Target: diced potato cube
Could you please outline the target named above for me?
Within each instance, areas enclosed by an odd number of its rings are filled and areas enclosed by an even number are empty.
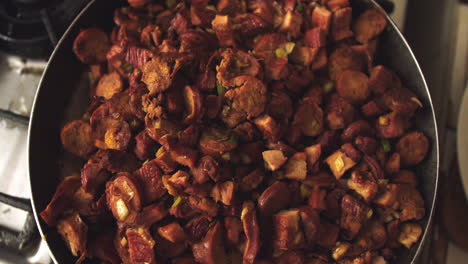
[[[298,152],[293,155],[287,162],[285,166],[285,177],[290,179],[297,180],[305,180],[305,179],[307,175],[307,171],[306,154],[303,152]]]
[[[401,227],[400,233],[398,237],[398,241],[402,244],[409,249],[412,245],[418,241],[420,236],[422,233],[422,229],[420,225],[415,223],[403,223]]]
[[[343,152],[341,150],[337,150],[326,159],[325,161],[329,166],[332,172],[337,179],[340,179],[344,174],[347,170],[355,166],[356,164],[357,163],[350,158]]]
[[[282,154],[284,153],[280,150],[267,150],[269,151],[265,151],[262,153],[266,168],[269,170],[274,171],[278,170],[287,160],[287,158]]]

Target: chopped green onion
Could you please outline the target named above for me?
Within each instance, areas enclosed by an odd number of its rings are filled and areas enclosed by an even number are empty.
[[[230,138],[229,138],[228,142],[237,144],[238,140],[237,136],[235,134],[231,134]]]
[[[334,88],[334,84],[333,81],[329,81],[325,83],[322,86],[322,88],[325,94],[327,94],[331,92]]]
[[[226,90],[226,89],[221,83],[217,81],[216,84],[218,96],[224,96],[224,94]]]
[[[123,66],[123,69],[126,71],[124,72],[131,73],[133,70],[133,65],[129,63],[125,63]]]
[[[298,3],[300,4],[297,4],[296,9],[297,11],[302,12],[303,11],[303,7],[302,4]]]
[[[177,196],[174,200],[172,207],[176,207],[181,201],[181,197],[179,196]]]
[[[308,186],[304,184],[303,183],[300,187],[300,192],[302,199],[306,199],[309,198],[312,193],[312,189]]]
[[[177,5],[177,0],[166,0],[166,3],[167,7],[171,9]]]
[[[389,152],[391,150],[391,146],[389,140],[387,139],[383,139],[381,140],[381,144],[383,148],[383,149],[385,152]]]

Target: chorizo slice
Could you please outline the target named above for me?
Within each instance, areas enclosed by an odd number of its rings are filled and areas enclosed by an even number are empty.
[[[264,190],[258,200],[258,208],[261,215],[269,216],[281,210],[286,208],[289,204],[291,200],[291,194],[288,187],[284,182],[277,181]]]
[[[211,127],[206,129],[202,134],[199,143],[199,149],[203,154],[218,157],[225,153],[229,152],[237,148],[238,143],[237,142],[237,137],[233,134],[232,134],[230,130],[219,127]]]
[[[171,61],[165,57],[161,56],[155,56],[143,66],[142,71],[142,75],[141,79],[143,83],[145,83],[149,91],[153,95],[166,90],[169,88],[178,69],[172,67],[175,67]]]
[[[299,127],[304,135],[309,136],[318,136],[323,130],[323,112],[321,108],[314,102],[307,101],[300,104],[294,116],[293,125]]]
[[[106,99],[111,99],[113,95],[114,95],[123,90],[123,83],[122,79],[118,73],[117,72],[113,72],[108,74],[104,74],[100,79],[95,90],[95,92],[96,96],[100,96],[105,98]]]
[[[101,63],[106,61],[106,55],[110,47],[110,42],[109,38],[107,34],[101,30],[97,28],[89,28],[82,31],[75,39],[73,45],[73,50],[78,59],[83,63],[88,64],[92,64]]]
[[[201,119],[203,115],[203,106],[202,108],[203,99],[201,94],[198,88],[190,86],[185,86],[184,90],[184,94],[185,108],[187,112],[184,121],[185,124],[189,124]]]
[[[225,97],[233,101],[233,107],[246,113],[248,119],[253,118],[259,115],[264,111],[266,104],[267,99],[266,94],[267,94],[267,90],[263,82],[253,77],[244,75],[234,78],[234,85],[240,88],[238,88],[229,90],[225,93]]]
[[[202,242],[194,244],[192,247],[192,251],[195,259],[198,263],[212,264],[223,263],[228,263],[227,257],[224,246],[223,239],[223,230],[221,223],[217,222],[209,229],[204,238]]]
[[[234,78],[238,76],[244,75],[248,75],[254,77],[260,74],[261,70],[260,65],[257,59],[252,55],[240,50],[234,51],[231,49],[226,49],[221,55],[222,59],[219,66],[217,68],[217,78],[221,85],[225,87],[232,87],[236,85]]]
[[[370,95],[370,91],[368,85],[368,77],[364,73],[356,71],[350,70],[344,70],[338,77],[336,84],[336,88],[339,95],[354,104],[359,104],[365,101]]]
[[[374,9],[370,9],[363,12],[356,20],[353,27],[353,30],[355,34],[355,39],[359,42],[364,44],[369,42],[372,39],[379,35],[384,30],[388,23],[385,16],[381,11]]]
[[[72,196],[79,187],[80,189],[80,178],[76,176],[69,176],[62,181],[57,188],[55,193],[47,206],[40,214],[41,218],[45,221],[48,226],[52,226],[56,225],[58,218],[68,209],[72,202]]]
[[[129,126],[127,122],[123,121],[116,121],[118,122],[113,122],[114,124],[106,130],[104,137],[104,144],[100,141],[96,139],[95,143],[98,147],[104,149],[104,148],[118,150],[126,150],[130,142],[131,138],[131,131]]]
[[[91,132],[91,128],[90,124],[84,121],[80,120],[75,120],[66,124],[63,128],[60,135],[62,144],[66,150],[78,156],[83,157],[91,153],[95,149],[94,144],[94,140]]]
[[[130,259],[132,263],[143,263],[156,264],[156,260],[153,247],[154,249],[155,242],[148,230],[144,228],[139,227],[137,228],[128,228],[125,233],[128,243],[128,250]]]
[[[57,224],[57,231],[62,237],[73,256],[83,255],[86,254],[87,238],[88,227],[83,221],[80,216],[77,212],[73,212],[72,214],[66,217],[59,220]]]
[[[245,235],[246,235],[247,241],[243,255],[243,263],[253,264],[259,251],[261,245],[260,236],[260,232],[255,209],[253,202],[249,201],[243,203],[243,207],[241,215],[241,219]]]
[[[346,70],[363,71],[366,69],[366,64],[362,57],[359,53],[348,46],[345,46],[338,48],[331,53],[328,61],[329,69],[329,75],[332,80],[336,81],[342,72]]]
[[[122,222],[128,223],[130,224],[134,222],[137,216],[141,209],[141,204],[142,204],[140,192],[139,187],[133,179],[129,173],[118,173],[114,179],[106,183],[106,195],[107,203],[113,214],[116,219]]]
[[[109,149],[124,150],[127,146],[130,141],[131,137],[131,131],[128,123],[122,120],[119,115],[109,115],[109,108],[107,105],[103,104],[96,109],[93,113],[90,119],[91,130],[94,138],[94,142],[95,146],[101,149]]]
[[[413,131],[401,137],[396,145],[396,150],[400,155],[402,165],[407,166],[413,166],[418,164],[424,159],[427,154],[429,147],[429,142],[426,136],[422,133],[418,131]]]

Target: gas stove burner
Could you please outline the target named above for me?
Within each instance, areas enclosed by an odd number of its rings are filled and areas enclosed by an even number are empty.
[[[2,0],[0,3],[0,49],[7,52],[30,58],[47,58],[60,37],[74,18],[89,0]]]

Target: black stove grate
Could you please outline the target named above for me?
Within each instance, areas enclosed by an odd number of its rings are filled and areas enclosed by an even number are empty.
[[[0,248],[8,249],[17,254],[22,255],[33,247],[38,245],[39,241],[39,235],[33,215],[30,199],[20,198],[5,194],[0,192],[0,203],[3,203],[15,208],[22,210],[28,213],[22,230],[18,232],[4,226],[0,226]],[[9,120],[27,126],[29,123],[29,117],[25,116],[6,110],[0,110],[0,118]]]
[[[55,45],[70,23],[89,0],[2,0],[0,3],[0,49],[10,53],[30,58],[48,58]]]

